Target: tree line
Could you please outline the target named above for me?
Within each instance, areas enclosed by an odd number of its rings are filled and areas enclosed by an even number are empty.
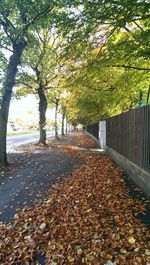
[[[39,99],[39,116],[40,138],[39,143],[46,144],[46,112],[49,102],[55,105],[57,115],[59,103],[61,107],[64,119],[65,115],[70,122],[82,123],[83,125],[102,119],[129,109],[137,105],[139,91],[143,91],[148,99],[147,104],[149,99],[149,67],[148,63],[149,55],[149,1],[136,0],[132,1],[127,0],[123,1],[119,0],[115,1],[101,0],[94,1],[86,0],[67,0],[63,1],[59,0],[38,0],[34,1],[30,0],[0,0],[0,45],[1,49],[0,54],[1,77],[0,96],[0,166],[6,166],[8,163],[7,159],[6,144],[7,126],[10,103],[12,96],[32,94],[36,94]]]

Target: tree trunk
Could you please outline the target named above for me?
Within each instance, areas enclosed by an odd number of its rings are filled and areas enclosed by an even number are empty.
[[[150,84],[148,90],[147,95],[147,99],[146,104],[150,103],[149,102],[150,94]]]
[[[64,127],[65,115],[64,111],[63,110],[62,119],[62,124],[61,133],[63,137],[65,135],[64,131]]]
[[[68,129],[67,118],[66,119],[66,135],[68,133]]]
[[[38,142],[39,144],[46,145],[46,116],[47,104],[47,100],[43,89],[41,85],[40,85],[38,89],[39,101],[39,123],[40,133],[40,137]]]
[[[59,99],[56,99],[55,106],[55,139],[59,139],[58,134],[58,108],[59,104],[57,103],[59,103]]]
[[[8,165],[7,159],[6,146],[7,126],[9,112],[9,108],[11,99],[12,92],[15,81],[15,77],[17,72],[17,67],[20,63],[20,60],[24,47],[25,49],[26,43],[23,41],[13,46],[13,53],[10,57],[9,62],[7,69],[6,74],[4,85],[2,92],[2,96],[0,104],[0,167],[4,167]]]

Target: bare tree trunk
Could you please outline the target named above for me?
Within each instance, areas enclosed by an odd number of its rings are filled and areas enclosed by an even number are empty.
[[[7,126],[8,116],[9,103],[7,103],[3,106],[1,106],[0,113],[0,167],[6,167],[8,164],[7,160],[6,145]],[[3,102],[4,104],[4,101]]]
[[[58,109],[59,103],[59,99],[56,99],[55,106],[55,139],[59,139],[58,134]]]
[[[63,111],[62,118],[62,126],[61,130],[62,128],[61,133],[63,137],[65,135],[64,130],[64,125],[65,117],[65,113]]]
[[[66,111],[66,107],[62,105],[62,124],[61,133],[63,137],[65,134],[65,127],[64,129],[65,125],[65,119]]]
[[[148,90],[147,95],[147,99],[146,104],[150,103],[149,102],[150,94],[150,84]]]
[[[2,96],[0,106],[0,167],[4,167],[8,165],[6,149],[6,145],[7,127],[8,117],[9,113],[9,109],[11,98],[13,87],[15,82],[15,78],[17,71],[17,67],[20,63],[20,60],[24,47],[25,49],[26,43],[23,41],[13,46],[13,53],[10,57],[9,62],[7,69],[4,85],[2,92]]]
[[[38,90],[39,100],[39,123],[40,133],[40,137],[38,143],[44,145],[46,145],[46,116],[47,104],[47,100],[44,92],[42,86],[39,86]]]
[[[66,119],[66,135],[68,133],[68,129],[67,118]]]

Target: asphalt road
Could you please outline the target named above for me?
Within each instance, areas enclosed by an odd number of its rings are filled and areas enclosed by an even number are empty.
[[[38,133],[26,134],[15,135],[11,136],[7,136],[7,152],[9,152],[13,150],[13,148],[14,148],[20,145],[38,141],[39,137],[39,131]],[[47,132],[47,136],[50,137],[54,136],[54,131],[50,131],[52,132]]]

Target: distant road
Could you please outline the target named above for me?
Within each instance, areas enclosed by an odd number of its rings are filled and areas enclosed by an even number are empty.
[[[26,144],[32,142],[37,142],[39,138],[39,131],[38,133],[24,134],[9,136],[7,136],[7,150],[8,152],[12,150],[14,148],[19,145]],[[47,136],[50,137],[54,136],[54,131],[50,132],[47,132]]]

